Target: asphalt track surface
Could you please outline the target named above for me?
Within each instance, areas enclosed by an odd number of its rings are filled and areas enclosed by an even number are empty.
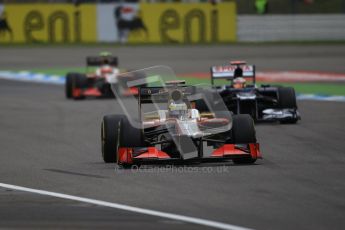
[[[101,51],[109,51],[119,57],[119,61],[120,67],[132,69],[137,69],[144,68],[155,65],[167,65],[171,67],[178,73],[203,72],[201,73],[209,72],[209,67],[213,65],[225,63],[230,60],[246,60],[248,63],[257,65],[257,71],[270,70],[293,70],[320,71],[340,73],[345,73],[344,56],[345,58],[345,45],[338,44],[328,45],[315,45],[307,44],[295,45],[264,44],[260,45],[230,45],[206,46],[169,46],[165,47],[157,46],[112,47],[111,46],[89,47],[58,46],[54,47],[8,47],[0,47],[0,69],[19,69],[69,67],[76,67],[85,65],[85,56],[97,55]]]
[[[295,125],[263,124],[257,125],[257,135],[265,158],[254,165],[236,166],[231,163],[208,163],[196,165],[162,166],[150,165],[141,170],[122,170],[111,164],[103,164],[100,152],[100,126],[102,115],[110,113],[122,113],[121,109],[115,100],[101,100],[69,101],[64,98],[63,87],[58,86],[0,80],[0,182],[123,204],[160,211],[207,219],[255,229],[342,229],[345,225],[345,165],[345,103],[329,102],[299,101],[299,107],[303,120]],[[166,229],[203,229],[203,226],[125,211],[8,189],[0,188],[0,228],[89,228]],[[37,49],[37,56],[30,57],[26,48],[5,49],[0,50],[7,54],[9,60],[1,58],[1,68],[11,65],[26,68],[43,66],[49,67],[49,61],[43,58],[55,50],[53,61],[57,66],[73,66],[75,63],[69,63],[59,49]],[[332,65],[344,57],[344,45],[328,53],[325,57],[314,55],[315,70],[326,71],[343,71],[344,66],[338,67]],[[198,71],[198,63],[194,61],[181,61],[176,52],[167,62],[171,62],[178,72]],[[97,48],[75,48],[71,55],[82,56]],[[136,58],[133,65],[136,68],[150,63],[144,55]],[[207,58],[207,49],[213,55],[213,51],[204,47],[200,47],[195,50],[200,53],[195,60]],[[285,59],[278,56],[287,48],[283,47],[281,52],[271,50],[277,54],[276,63],[283,63]],[[137,47],[133,49],[126,48],[128,53],[142,49],[149,53],[148,48]],[[294,69],[299,69],[299,63],[291,57],[290,62]],[[308,53],[309,46],[304,50],[295,46],[296,53]],[[221,59],[227,56],[226,48],[216,58]],[[171,48],[156,50],[156,54],[167,52]],[[265,67],[267,69],[282,68],[272,64]],[[259,51],[248,53],[249,57],[259,55]],[[327,69],[323,64],[328,62],[332,66]],[[240,46],[236,52],[247,47]],[[13,55],[21,57],[18,61]],[[254,47],[257,51],[263,47]]]

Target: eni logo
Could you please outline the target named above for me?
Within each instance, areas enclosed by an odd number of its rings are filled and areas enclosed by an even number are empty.
[[[200,9],[192,9],[183,15],[179,15],[179,11],[171,8],[166,10],[161,14],[159,22],[159,31],[162,42],[172,43],[185,42],[183,43],[200,42],[207,42],[206,38],[208,33],[210,34],[211,42],[218,42],[218,9],[213,9],[208,13]],[[178,38],[172,36],[169,32],[178,31],[176,30],[183,31],[183,36],[182,41]],[[193,30],[198,30],[198,41],[193,41],[192,38]],[[191,28],[194,21],[198,23],[196,28]],[[207,31],[207,20],[209,20],[209,31]],[[209,18],[206,16],[209,15]]]
[[[26,42],[44,42],[35,36],[35,32],[46,30],[47,34],[48,42],[52,43],[57,42],[57,35],[59,32],[61,36],[61,42],[73,42],[72,39],[71,31],[73,31],[74,42],[81,42],[81,26],[80,11],[76,10],[73,14],[73,16],[71,16],[64,11],[60,10],[54,12],[50,14],[46,20],[44,18],[41,12],[37,10],[33,10],[28,12],[25,18],[23,27],[24,29],[24,36]],[[70,28],[71,26],[70,20],[73,19],[73,28]]]

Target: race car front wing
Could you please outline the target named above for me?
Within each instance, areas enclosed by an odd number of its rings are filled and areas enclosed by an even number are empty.
[[[262,115],[262,120],[267,121],[271,121],[276,120],[281,121],[295,119],[300,119],[300,115],[297,109],[266,109],[262,111],[263,117]]]
[[[118,155],[117,164],[125,164],[129,165],[134,164],[150,161],[150,162],[159,161],[181,161],[184,159],[181,157],[172,157],[167,153],[162,151],[155,147],[129,148],[122,147],[118,149]],[[211,155],[206,157],[200,156],[192,158],[196,160],[201,159],[207,160],[208,159],[220,159],[218,160],[231,159],[248,158],[257,159],[261,159],[262,157],[260,150],[260,147],[258,143],[250,143],[248,144],[226,144],[214,150]]]

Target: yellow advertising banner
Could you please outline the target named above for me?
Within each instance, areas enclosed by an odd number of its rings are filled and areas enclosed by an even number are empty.
[[[235,2],[213,4],[207,3],[160,3],[156,4],[144,3],[139,4],[136,21],[141,20],[141,22],[136,25],[142,24],[142,27],[145,28],[145,33],[133,30],[129,33],[128,42],[133,43],[143,42],[156,43],[178,43],[231,42],[236,41],[236,6]]]
[[[0,5],[0,43],[53,43],[98,42],[145,43],[206,43],[229,42],[236,41],[236,4],[232,2],[215,4],[205,3],[140,3],[82,4],[78,6],[71,4],[10,4]]]
[[[5,4],[0,7],[0,43],[42,43],[49,42],[53,43],[90,42],[97,42],[96,13],[96,5],[84,4],[77,7],[71,4]]]

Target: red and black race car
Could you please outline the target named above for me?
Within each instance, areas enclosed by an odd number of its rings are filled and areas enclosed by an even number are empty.
[[[123,166],[129,166],[146,162],[160,162],[220,160],[232,159],[235,164],[253,164],[261,155],[256,137],[253,119],[248,115],[243,114],[232,116],[231,112],[227,111],[224,104],[224,110],[219,107],[212,108],[206,113],[200,113],[195,107],[197,100],[204,100],[203,93],[204,89],[199,89],[194,86],[187,86],[179,83],[175,83],[160,87],[140,87],[138,98],[139,118],[132,115],[123,115],[117,114],[104,116],[101,126],[102,157],[105,163],[114,162]],[[209,151],[203,151],[207,149],[213,148]]]
[[[83,99],[87,97],[103,98],[108,97],[114,97],[114,94],[111,89],[110,85],[122,83],[130,80],[142,78],[142,76],[135,74],[120,74],[120,70],[118,68],[118,61],[117,57],[112,56],[108,55],[101,55],[103,56],[86,57],[87,67],[86,73],[69,73],[66,75],[65,88],[65,93],[67,98],[79,99]],[[138,95],[138,87],[130,87],[126,91],[116,92],[122,95]],[[90,71],[90,68],[94,69],[96,66],[96,70]]]

